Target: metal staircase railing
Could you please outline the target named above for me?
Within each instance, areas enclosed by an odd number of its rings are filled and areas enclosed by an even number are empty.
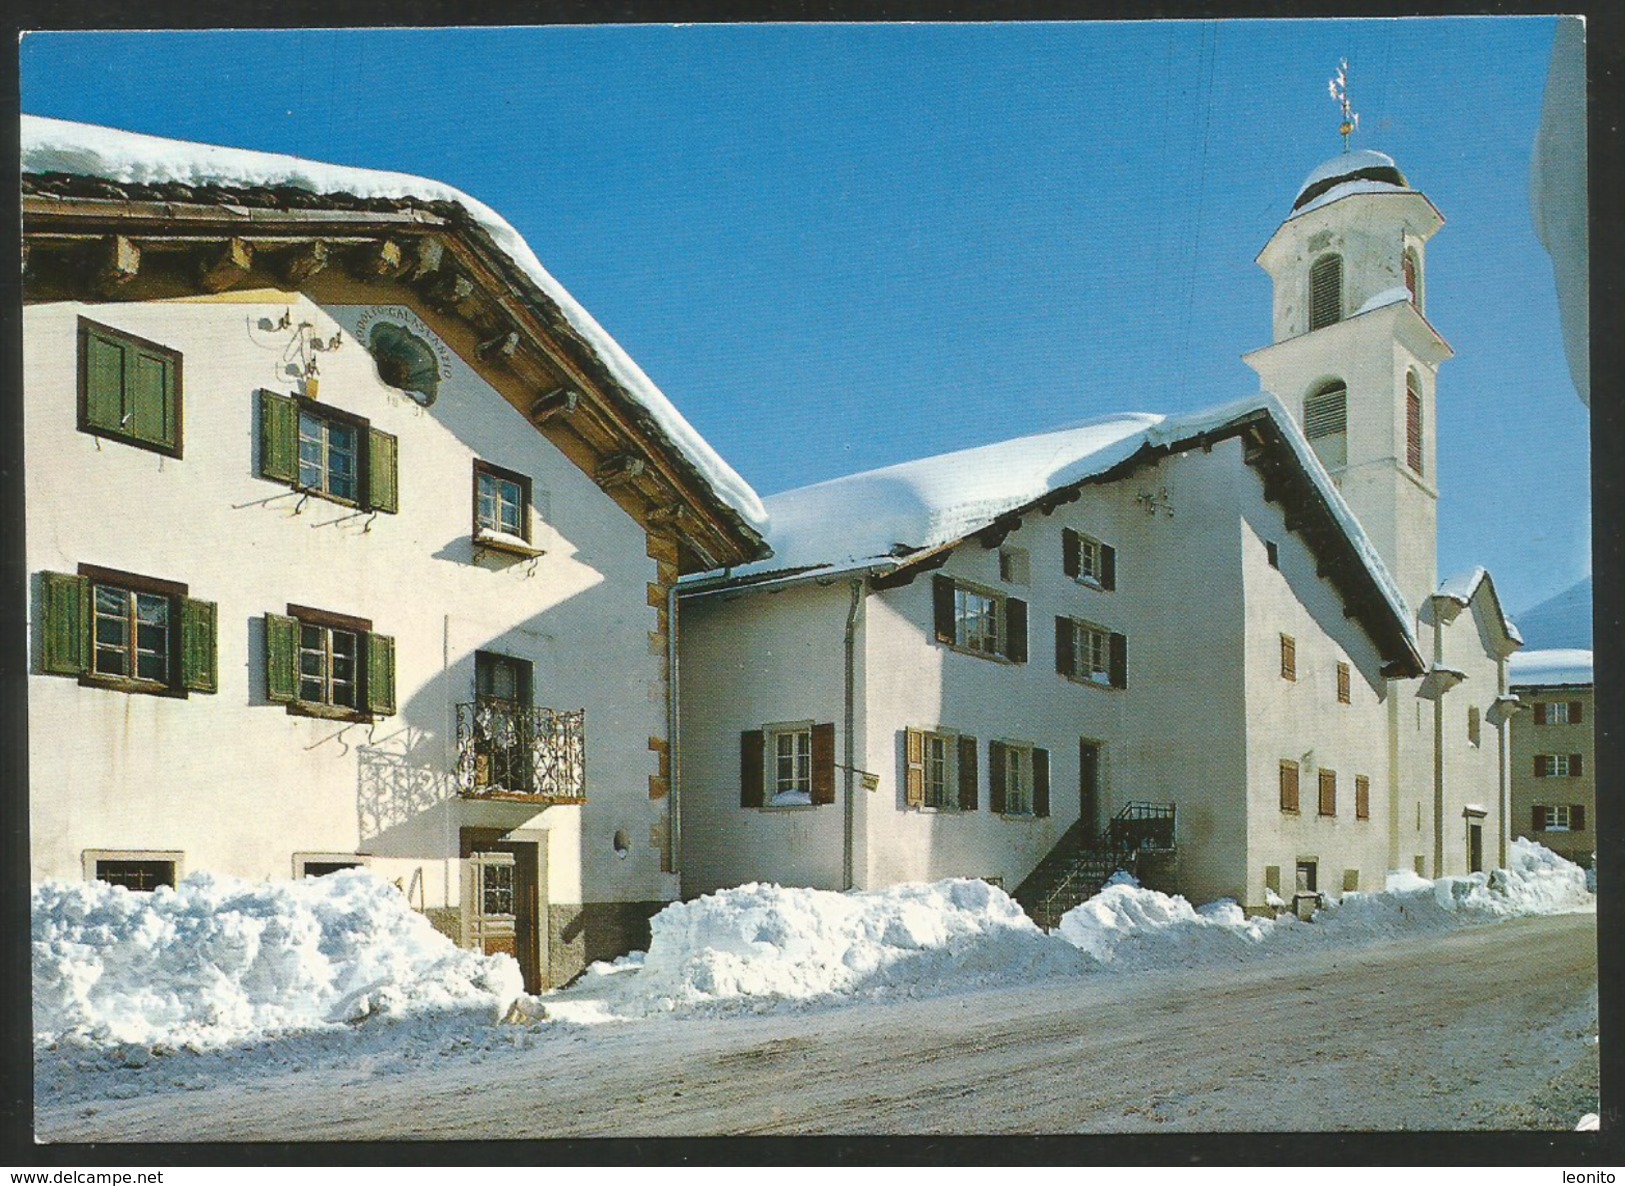
[[[1066,912],[1095,894],[1119,869],[1137,875],[1142,854],[1167,854],[1176,851],[1176,805],[1135,801],[1127,803],[1097,835],[1089,835],[1081,821],[1068,830],[1013,895],[1040,927],[1054,928]]]

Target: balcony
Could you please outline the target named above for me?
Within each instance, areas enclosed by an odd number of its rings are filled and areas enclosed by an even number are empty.
[[[454,777],[459,795],[470,798],[545,803],[582,803],[585,799],[584,710],[561,711],[494,699],[456,704],[457,757]]]

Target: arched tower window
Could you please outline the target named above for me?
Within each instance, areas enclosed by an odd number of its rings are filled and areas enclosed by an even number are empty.
[[[1415,371],[1407,371],[1406,388],[1407,465],[1419,476],[1423,474],[1423,433],[1422,400],[1420,381]]]
[[[1343,292],[1343,262],[1340,255],[1330,254],[1321,257],[1315,261],[1310,270],[1310,316],[1309,329],[1313,330],[1336,323],[1342,319]]]
[[[1341,380],[1333,380],[1321,386],[1305,400],[1303,421],[1305,434],[1326,468],[1342,467],[1347,461],[1347,387]]]
[[[1422,306],[1419,287],[1420,269],[1419,259],[1414,248],[1406,248],[1402,256],[1402,269],[1404,284],[1409,294],[1410,302],[1420,310]]]

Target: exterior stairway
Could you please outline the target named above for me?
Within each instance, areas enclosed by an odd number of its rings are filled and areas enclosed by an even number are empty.
[[[1039,926],[1052,930],[1068,910],[1093,896],[1116,871],[1123,870],[1137,875],[1143,858],[1169,858],[1175,853],[1175,805],[1143,802],[1128,802],[1098,835],[1090,834],[1082,821],[1072,826],[1012,895]]]

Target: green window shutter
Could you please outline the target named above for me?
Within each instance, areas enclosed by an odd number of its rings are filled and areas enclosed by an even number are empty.
[[[47,674],[78,675],[87,671],[90,665],[91,639],[90,581],[76,575],[41,572],[42,608],[42,670]]]
[[[367,502],[370,508],[392,514],[398,512],[398,487],[397,438],[374,428],[369,428]]]
[[[259,393],[260,409],[260,472],[262,477],[291,485],[298,481],[298,420],[297,405],[292,398],[261,389]]]
[[[85,414],[87,426],[118,432],[123,432],[125,353],[123,345],[92,332],[87,332],[85,338]]]
[[[395,666],[395,643],[392,637],[376,633],[367,633],[366,640],[367,686],[366,691],[367,711],[376,716],[390,716],[396,712]]]
[[[298,683],[298,649],[299,623],[295,618],[267,613],[265,620],[266,625],[267,683],[267,698],[274,703],[290,703],[297,699]]]
[[[988,745],[989,760],[990,811],[996,814],[1004,814],[1006,809],[1006,779],[1007,771],[1005,753],[1007,748],[1002,742],[992,741]]]
[[[972,811],[978,810],[978,798],[977,744],[975,737],[961,736],[958,740],[958,758],[959,804],[961,810]]]
[[[145,351],[134,349],[126,354],[127,368],[126,374],[129,420],[125,427],[131,435],[145,442],[171,447],[176,445],[174,401],[173,366],[169,360]]]
[[[181,685],[186,690],[212,694],[217,691],[217,605],[213,602],[185,598],[181,600],[181,632],[182,636]]]

